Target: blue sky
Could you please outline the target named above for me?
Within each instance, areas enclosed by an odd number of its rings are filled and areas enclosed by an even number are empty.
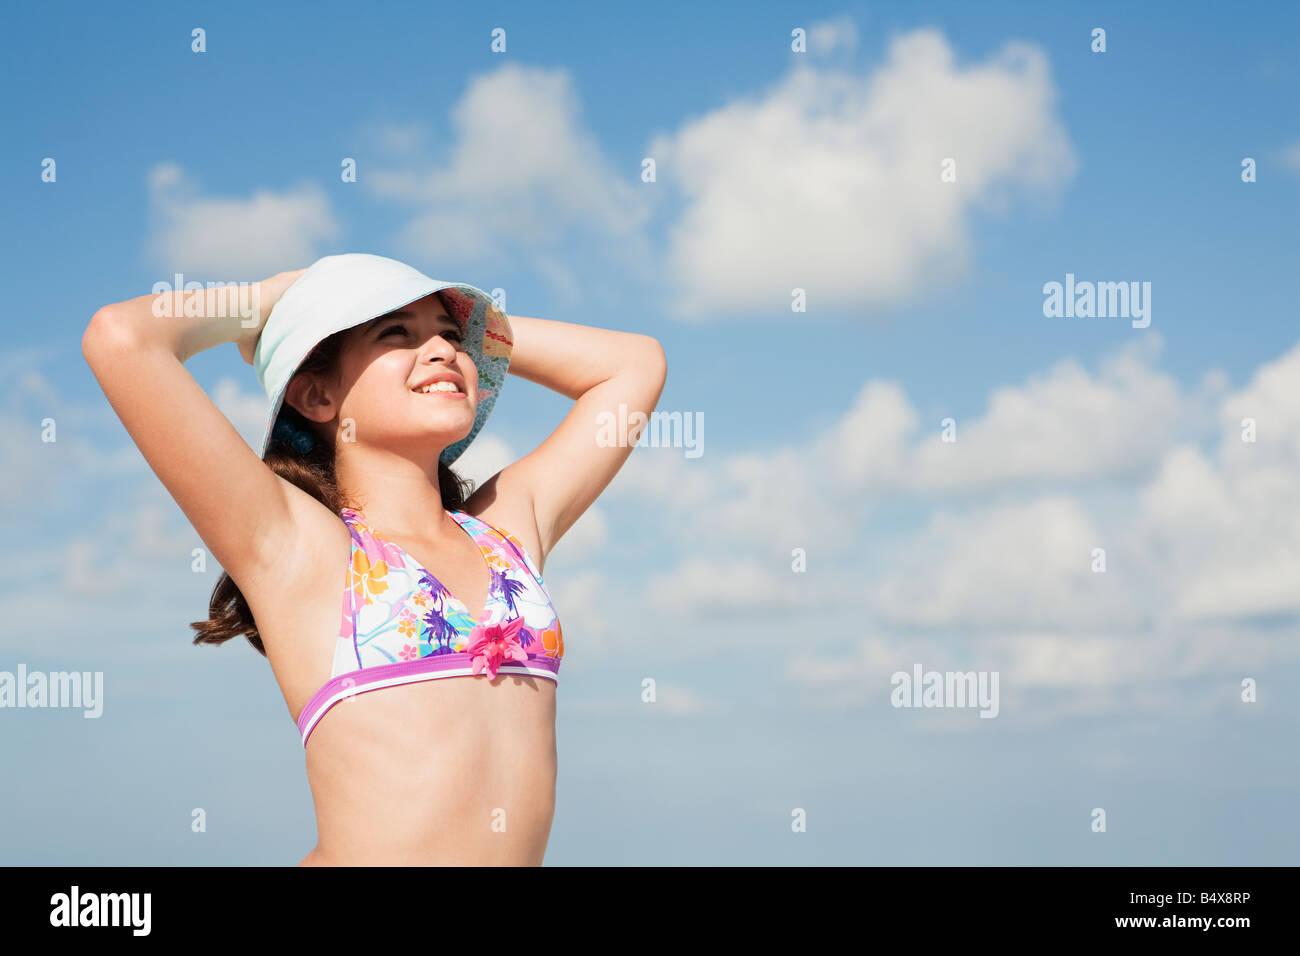
[[[735,4],[541,12],[521,3],[437,11],[422,4],[319,4],[311,12],[240,4],[18,9],[0,42],[12,76],[2,99],[9,148],[0,152],[11,315],[0,373],[10,532],[21,543],[0,579],[0,668],[103,670],[105,714],[93,722],[72,711],[0,710],[0,758],[18,771],[1,795],[0,860],[11,863],[296,863],[315,842],[300,742],[266,662],[248,647],[192,648],[188,622],[202,617],[219,570],[189,571],[196,536],[115,418],[78,350],[90,314],[171,277],[253,280],[347,250],[395,256],[436,277],[507,291],[507,312],[653,334],[670,358],[660,411],[703,416],[704,454],[645,446],[547,560],[546,575],[567,633],[558,722],[559,801],[546,863],[1247,864],[1297,861],[1296,685],[1300,618],[1300,333],[1293,284],[1300,244],[1300,7],[1279,3],[1247,17],[1192,4]],[[568,400],[514,377],[463,466],[479,481],[537,445],[564,416]],[[891,707],[890,674],[914,665],[1001,673],[1000,716]],[[1151,283],[1151,319],[1044,317],[1042,286],[1070,273],[1079,280]],[[196,356],[187,367],[251,442],[267,400],[232,346]],[[660,704],[640,702],[644,677],[657,679]],[[190,832],[191,808],[208,811],[208,833]],[[790,833],[792,808],[808,811],[808,832]],[[808,53],[790,51],[793,28],[809,32]],[[357,160],[358,182],[340,182],[342,158]],[[1258,702],[1240,701],[1242,678],[1258,681]],[[207,53],[190,52],[192,28],[206,29]],[[943,418],[956,421],[957,443],[938,442]],[[1107,809],[1107,833],[1089,830],[1094,807]],[[956,159],[957,182],[938,182],[943,159]],[[58,421],[58,442],[39,441],[44,418]],[[1107,549],[1106,574],[1089,569],[1095,547]],[[1257,442],[1240,441],[1242,418],[1257,422]],[[807,312],[791,312],[792,288],[806,290]],[[1256,160],[1257,182],[1241,181],[1242,158]],[[1093,28],[1106,29],[1106,53],[1090,50]],[[656,182],[641,182],[643,158],[656,159]]]

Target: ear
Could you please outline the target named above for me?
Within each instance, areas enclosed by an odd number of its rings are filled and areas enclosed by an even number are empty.
[[[331,396],[312,373],[300,373],[292,378],[287,388],[284,402],[308,420],[317,423],[326,423],[333,419],[337,411]]]

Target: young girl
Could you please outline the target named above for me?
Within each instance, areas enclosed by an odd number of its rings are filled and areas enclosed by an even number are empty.
[[[602,413],[650,416],[667,376],[663,349],[650,336],[502,314],[481,289],[437,281],[384,256],[352,254],[324,257],[305,270],[278,274],[255,285],[254,307],[241,316],[234,288],[143,296],[100,308],[83,336],[83,354],[135,444],[224,569],[195,642],[219,643],[241,635],[267,657],[302,737],[319,838],[300,865],[541,864],[553,819],[556,777],[555,692],[564,644],[542,571],[551,549],[607,486],[632,451],[639,429],[620,445],[596,440]],[[472,492],[449,467],[482,428],[508,371],[576,400],[572,409],[543,443]],[[228,341],[255,367],[272,401],[259,458],[183,367],[191,355]]]

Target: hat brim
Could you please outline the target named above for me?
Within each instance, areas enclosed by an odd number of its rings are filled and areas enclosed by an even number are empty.
[[[394,260],[351,254],[317,261],[285,292],[268,318],[254,355],[254,364],[272,402],[265,425],[260,455],[264,460],[275,439],[271,436],[282,412],[289,383],[314,348],[331,335],[350,329],[435,293],[449,313],[462,324],[464,347],[478,370],[478,402],[474,423],[468,435],[444,449],[439,459],[448,466],[460,457],[480,432],[492,412],[507,375],[514,340],[507,318],[489,294],[470,284],[436,281]],[[388,283],[344,292],[340,302],[338,282],[307,282],[315,268],[327,261],[355,257],[393,263]]]

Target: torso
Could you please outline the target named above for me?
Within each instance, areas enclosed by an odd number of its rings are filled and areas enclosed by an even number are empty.
[[[332,707],[312,730],[306,746],[306,768],[316,810],[319,843],[302,864],[387,865],[540,865],[544,854],[554,810],[557,757],[555,739],[555,682],[542,678],[476,676],[424,681],[358,694]],[[309,699],[329,679],[353,540],[345,523],[321,505],[303,530],[305,572],[294,576],[304,582],[290,600],[266,581],[267,597],[245,591],[290,714],[296,720]],[[490,575],[476,544],[461,531],[437,548],[380,528],[478,615],[488,601]],[[478,498],[489,490],[485,485],[460,509],[516,537],[536,562],[545,562],[530,505],[495,495],[488,505]]]

